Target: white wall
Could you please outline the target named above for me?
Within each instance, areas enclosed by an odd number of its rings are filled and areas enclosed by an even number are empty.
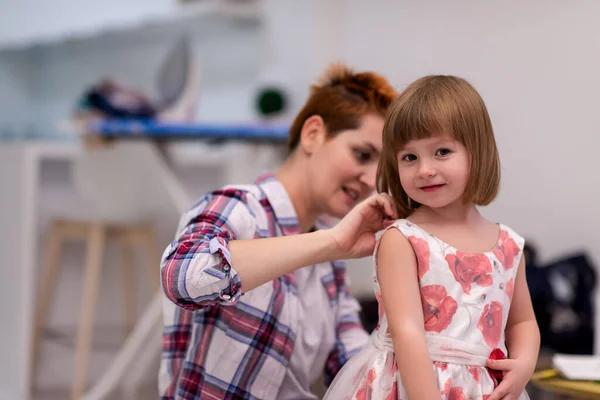
[[[543,261],[582,249],[588,251],[600,268],[600,214],[596,206],[600,182],[595,159],[600,137],[595,131],[600,125],[600,77],[600,56],[597,51],[600,40],[597,18],[600,13],[600,1],[494,1],[480,2],[467,0],[443,1],[379,1],[380,7],[357,0],[348,0],[340,7],[337,25],[337,46],[331,49],[331,54],[359,68],[375,69],[387,75],[400,89],[422,75],[438,73],[459,75],[471,81],[481,93],[489,108],[496,134],[503,166],[502,191],[496,202],[483,211],[491,218],[509,225],[538,245]],[[370,272],[363,262],[353,269],[354,282],[360,292],[370,291]]]
[[[21,52],[0,52],[0,137],[6,135],[6,130],[12,130],[16,133],[22,131],[29,117],[27,111],[31,105],[31,86],[32,72],[29,54]]]
[[[594,50],[600,41],[595,16],[600,13],[600,3],[594,0],[500,1],[479,2],[470,0],[378,1],[376,5],[358,0],[331,0],[327,2],[280,0],[264,0],[265,18],[262,27],[217,24],[204,20],[194,30],[197,53],[204,71],[203,90],[199,108],[201,119],[245,119],[253,117],[252,102],[254,92],[260,81],[278,81],[290,87],[293,109],[300,106],[308,91],[308,86],[329,61],[342,60],[355,67],[382,71],[399,89],[418,77],[430,73],[450,73],[465,77],[478,88],[488,105],[495,127],[503,164],[503,186],[498,201],[484,211],[490,216],[512,226],[539,246],[544,261],[581,248],[589,251],[596,263],[600,265],[599,215],[593,207],[599,181],[592,164],[592,153],[600,140],[592,132],[600,121],[595,95],[600,87],[598,76],[600,58]],[[112,36],[93,41],[67,44],[37,51],[33,86],[16,97],[16,104],[24,104],[31,95],[38,128],[52,129],[57,120],[68,114],[76,97],[86,85],[103,75],[113,74],[141,87],[152,88],[152,78],[170,43],[170,32],[153,32],[124,39]],[[370,292],[370,274],[361,262],[353,271],[358,290]],[[156,8],[161,0],[154,0],[148,12]]]
[[[0,44],[19,45],[36,41],[51,42],[69,35],[81,35],[91,31],[103,29],[107,26],[120,26],[124,24],[137,22],[141,18],[160,16],[173,11],[180,5],[177,0],[105,0],[100,2],[92,0],[55,0],[51,2],[42,2],[35,0],[3,0],[0,9]]]

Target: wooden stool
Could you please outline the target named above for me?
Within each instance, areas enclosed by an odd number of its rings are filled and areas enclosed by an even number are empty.
[[[135,286],[133,274],[133,246],[142,246],[146,253],[152,295],[160,288],[159,264],[160,260],[160,253],[157,247],[156,236],[151,224],[140,225],[113,224],[100,221],[86,221],[54,220],[51,225],[44,250],[42,278],[36,310],[35,327],[32,348],[32,377],[36,377],[35,370],[39,360],[42,334],[52,302],[60,267],[62,244],[68,240],[79,240],[87,242],[84,277],[84,283],[82,287],[83,298],[76,336],[74,372],[71,394],[73,400],[79,399],[84,393],[92,341],[94,317],[97,301],[100,282],[100,271],[107,241],[114,241],[122,245],[122,260],[124,311],[123,316],[126,333],[130,332],[136,323],[135,310]]]

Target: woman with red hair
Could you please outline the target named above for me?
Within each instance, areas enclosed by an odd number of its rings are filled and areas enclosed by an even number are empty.
[[[365,345],[368,337],[359,320],[359,305],[349,292],[344,264],[338,260],[363,257],[372,254],[375,242],[375,233],[383,228],[384,220],[396,216],[393,205],[386,194],[373,195],[385,114],[397,93],[383,77],[371,72],[356,73],[343,66],[331,66],[321,81],[312,86],[310,96],[290,127],[289,156],[277,173],[261,175],[252,185],[229,186],[207,194],[182,216],[176,238],[164,253],[161,265],[162,286],[165,294],[163,352],[159,381],[161,399],[316,399],[310,387],[323,373],[328,383],[348,359]],[[324,226],[321,215],[342,219],[335,227]]]

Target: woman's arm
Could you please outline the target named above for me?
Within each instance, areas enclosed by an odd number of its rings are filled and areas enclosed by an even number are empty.
[[[417,399],[428,400],[441,400],[440,390],[436,381],[431,360],[425,339],[425,334],[423,312],[417,272],[417,262],[413,249],[406,237],[396,229],[390,229],[384,233],[377,256],[378,278],[381,288],[384,307],[388,321],[399,371],[409,400]]]
[[[231,255],[229,249],[229,242],[239,238],[251,238],[258,235],[256,219],[250,209],[246,192],[238,190],[220,190],[208,194],[182,216],[176,239],[165,250],[161,264],[161,277],[163,290],[167,298],[180,307],[190,309],[196,309],[217,304],[229,305],[235,303],[241,294],[240,278],[237,273],[231,266]]]
[[[229,244],[229,250],[231,254],[231,262],[241,279],[243,291],[247,292],[267,282],[306,266],[335,259],[339,255],[330,231],[324,230],[304,234],[271,238],[244,240],[232,240]]]
[[[334,228],[298,235],[271,238],[255,239],[256,222],[246,203],[243,191],[228,191],[212,199],[200,207],[175,242],[170,245],[163,258],[161,273],[164,291],[168,298],[184,308],[199,308],[216,303],[233,304],[241,294],[302,267],[326,261],[365,256],[372,253],[375,242],[375,233],[384,228],[384,219],[396,217],[391,199],[386,195],[380,194],[372,196],[358,205]]]
[[[302,267],[328,261],[362,257],[372,254],[376,240],[374,234],[384,228],[385,219],[396,217],[392,200],[389,196],[382,194],[375,194],[359,204],[339,223],[334,228],[299,235],[271,238],[233,241],[229,243],[232,259],[232,263],[241,278],[243,291],[249,291],[263,284]]]

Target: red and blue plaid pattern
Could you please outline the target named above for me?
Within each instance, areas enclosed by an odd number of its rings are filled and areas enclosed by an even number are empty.
[[[182,217],[177,238],[164,252],[161,268],[162,282],[166,297],[164,305],[163,355],[159,379],[162,400],[179,399],[275,399],[280,388],[294,348],[298,323],[294,318],[294,308],[298,295],[294,274],[287,275],[259,287],[241,296],[240,280],[232,265],[228,247],[229,240],[280,236],[300,233],[300,229],[291,203],[283,187],[272,174],[260,176],[255,185],[231,187],[208,194],[196,204]],[[367,336],[359,320],[357,302],[348,291],[344,264],[339,262],[314,265],[319,271],[324,290],[328,295],[332,318],[331,327],[336,333],[336,344],[331,350],[324,369],[326,381],[330,382],[346,361],[366,344]]]

